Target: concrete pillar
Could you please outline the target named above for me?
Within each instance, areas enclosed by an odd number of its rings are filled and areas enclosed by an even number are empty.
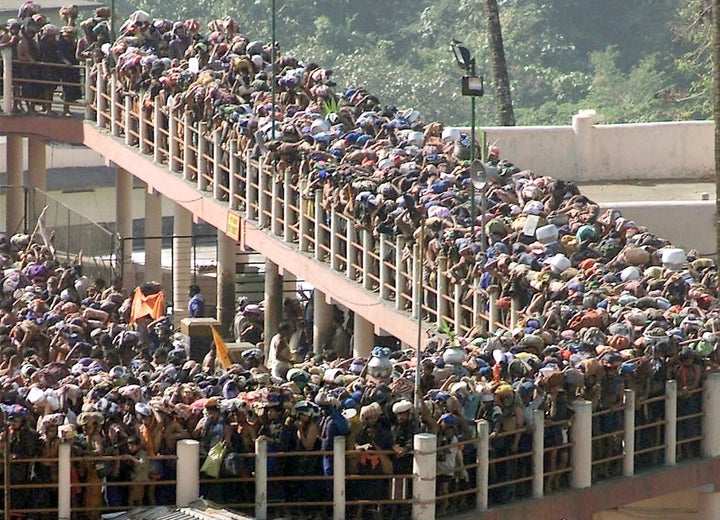
[[[575,414],[572,431],[571,466],[570,484],[572,488],[577,489],[585,488],[591,486],[592,465],[592,416],[591,401],[577,400],[573,402],[573,407]]]
[[[346,449],[346,440],[344,436],[335,436],[333,444],[333,520],[345,520],[346,493],[345,478],[346,470],[345,453]]]
[[[447,297],[448,293],[449,281],[447,274],[448,264],[448,258],[443,255],[438,257],[437,286],[437,299],[436,324],[438,328],[442,327],[442,323],[449,313],[449,302]]]
[[[332,324],[333,312],[332,305],[327,302],[325,294],[315,288],[313,295],[313,350],[316,355],[322,352],[322,345],[329,342],[332,331]]]
[[[59,444],[58,461],[58,520],[70,520],[71,516],[71,500],[72,496],[71,489],[71,443],[63,442]]]
[[[177,472],[176,495],[176,502],[178,507],[186,507],[193,501],[199,498],[200,494],[199,477],[200,464],[199,461],[199,442],[195,440],[185,439],[177,442],[178,467],[183,469]]]
[[[117,167],[115,174],[116,202],[115,214],[116,224],[116,234],[122,239],[131,239],[133,234],[132,227],[133,220],[132,199],[133,177],[127,170]],[[122,264],[122,275],[124,279],[124,285],[127,287],[134,287],[136,283],[132,260],[132,240],[122,240],[121,249],[123,253]]]
[[[372,323],[363,317],[356,313],[354,316],[353,345],[353,355],[356,357],[369,357],[374,345],[375,340],[374,335],[374,327]]]
[[[28,214],[28,218],[34,222],[39,216],[46,203],[47,179],[46,156],[46,143],[38,138],[28,137],[28,182],[29,186],[35,189],[32,193],[32,202],[31,213]],[[39,189],[42,193],[35,191]]]
[[[325,221],[325,211],[323,205],[323,194],[322,190],[314,190],[315,204],[314,241],[314,256],[316,260],[323,261],[325,254],[325,252],[322,246],[325,244],[323,225]]]
[[[572,118],[572,127],[574,134],[574,144],[576,167],[579,179],[586,179],[593,171],[593,141],[592,128],[598,119],[594,110],[582,110]]]
[[[632,476],[634,472],[635,444],[635,400],[634,391],[630,389],[626,389],[624,393],[624,445],[623,476]]]
[[[703,492],[698,492],[697,515],[698,520],[717,520],[720,510],[720,493],[718,492],[711,493]]]
[[[422,274],[423,268],[420,262],[419,255],[419,248],[417,243],[413,245],[412,266],[412,287],[411,292],[412,296],[411,311],[411,315],[412,319],[420,319],[422,312],[421,306],[422,292],[423,294]]]
[[[23,137],[16,135],[8,135],[6,138],[6,158],[7,180],[6,227],[7,236],[24,231],[23,220],[24,209],[23,192]]]
[[[489,453],[490,449],[489,432],[489,426],[488,422],[484,420],[480,420],[477,424],[477,448],[476,461],[477,465],[476,470],[477,494],[476,499],[476,511],[487,511],[489,504],[489,496],[488,492],[489,478]]]
[[[3,85],[3,104],[2,109],[5,114],[9,114],[12,112],[14,100],[13,99],[12,70],[12,49],[9,47],[4,47],[0,52],[0,56],[2,57],[3,67],[3,76],[4,80]]]
[[[400,234],[396,239],[395,254],[395,308],[398,310],[404,310],[406,303],[404,297],[403,297],[406,291],[406,284],[407,276],[406,270],[407,262],[403,261],[403,256],[405,245],[405,239]]]
[[[671,466],[676,464],[677,456],[677,380],[668,380],[666,384],[665,419],[665,464]]]
[[[162,239],[160,238],[162,234],[162,195],[151,188],[145,192],[145,221],[144,237],[157,237],[155,238],[145,238],[145,266],[144,279],[147,281],[155,280],[162,283]]]
[[[380,298],[385,301],[389,299],[390,295],[390,286],[392,279],[392,272],[391,267],[394,263],[394,259],[390,257],[392,249],[392,244],[388,241],[388,237],[385,235],[380,235],[379,239],[379,284]]]
[[[189,299],[188,292],[188,287],[192,282],[191,260],[192,256],[192,214],[179,204],[175,203],[174,216],[172,262],[173,260],[173,279],[172,296],[174,323],[179,324],[180,320],[187,317]]]
[[[363,287],[367,290],[371,290],[373,285],[374,281],[371,275],[374,271],[372,254],[374,249],[373,244],[373,237],[371,231],[365,229],[362,234],[362,275]]]
[[[221,330],[229,332],[232,330],[234,314],[235,294],[236,254],[236,242],[219,230],[217,234],[218,247],[217,254],[217,313],[216,318],[221,322]]]
[[[702,456],[708,458],[712,458],[720,456],[720,373],[709,373],[706,378],[705,387],[703,394],[703,408],[704,414],[702,418],[702,432],[703,436],[702,445]]]
[[[278,265],[266,259],[265,264],[264,297],[264,335],[266,359],[271,338],[276,334],[282,315],[283,289],[283,280]]]
[[[533,471],[532,498],[542,498],[544,493],[544,410],[535,410],[533,413]]]
[[[183,179],[191,182],[193,173],[191,168],[193,155],[192,148],[192,116],[189,111],[184,113],[183,118],[183,157],[182,166]]]
[[[493,286],[488,289],[489,298],[488,321],[488,331],[491,335],[493,333],[498,329],[496,324],[498,321],[499,311],[497,307],[497,302],[499,294],[499,289],[497,286]]]
[[[197,151],[196,163],[197,171],[197,190],[202,192],[206,190],[208,185],[207,173],[208,175],[206,155],[208,154],[208,143],[206,136],[208,129],[208,123],[204,121],[198,122]]]
[[[413,483],[413,497],[412,516],[413,520],[435,520],[435,482],[437,463],[436,456],[437,442],[435,434],[424,433],[415,435],[414,440]]]
[[[256,459],[255,460],[255,518],[258,520],[267,520],[267,488],[268,484],[267,477],[267,440],[256,439],[255,444]]]
[[[339,216],[335,205],[333,204],[330,210],[330,266],[335,271],[339,271],[342,265],[340,251],[341,253],[341,243],[339,234],[340,226]]]

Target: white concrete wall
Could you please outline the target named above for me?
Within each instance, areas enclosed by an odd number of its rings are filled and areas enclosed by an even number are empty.
[[[55,143],[46,147],[46,160],[48,169],[56,168],[75,167],[89,167],[106,166],[102,156],[94,151],[82,146],[77,146]],[[6,141],[3,136],[0,140],[0,173],[6,173]],[[28,168],[27,145],[25,140],[23,147],[24,154],[23,165],[24,170]]]

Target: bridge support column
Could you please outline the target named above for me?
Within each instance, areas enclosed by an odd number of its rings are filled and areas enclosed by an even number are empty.
[[[23,218],[24,208],[22,192],[23,182],[23,138],[16,135],[8,135],[6,138],[6,155],[7,185],[8,185],[6,197],[6,232],[8,236],[23,231]]]
[[[217,235],[217,308],[216,317],[220,322],[223,333],[232,331],[234,312],[235,288],[236,258],[236,242],[221,231],[218,230]]]
[[[328,343],[329,338],[332,325],[333,312],[332,305],[327,302],[325,294],[316,289],[313,292],[313,350],[315,354],[321,353],[323,344]]]
[[[698,520],[714,520],[718,518],[718,513],[720,510],[720,492],[709,493],[701,492],[698,494],[697,511],[698,515],[697,516]]]
[[[116,166],[115,194],[116,198],[115,214],[116,226],[116,233],[122,241],[121,245],[122,257],[120,260],[121,264],[123,282],[126,287],[134,287],[136,283],[134,270],[132,260],[132,224],[133,220],[132,203],[133,176],[126,170]]]
[[[187,209],[176,203],[174,211],[173,248],[172,256],[173,260],[173,299],[172,297],[174,321],[177,325],[186,316],[189,300],[188,287],[192,280],[191,258],[192,241],[191,237],[192,229],[192,215]]]
[[[199,441],[187,439],[178,441],[177,445],[178,467],[182,467],[183,471],[178,472],[176,488],[177,505],[181,507],[186,507],[200,496],[199,473],[200,466],[199,461]]]
[[[162,276],[162,239],[160,238],[162,234],[162,195],[149,187],[145,194],[145,228],[144,233],[145,237],[145,269],[144,277],[146,281],[154,280],[163,283]]]
[[[363,317],[356,313],[354,316],[353,327],[353,355],[356,357],[369,357],[374,345],[374,327],[372,323]]]
[[[435,516],[436,473],[437,465],[436,455],[437,443],[435,434],[423,433],[414,436],[414,447],[415,453],[413,467],[413,495],[412,518],[416,520],[433,520]]]
[[[710,373],[707,377],[703,394],[703,408],[704,414],[702,418],[702,432],[703,436],[702,447],[702,456],[709,458],[720,456],[720,373]],[[720,508],[715,510],[720,512]]]
[[[42,192],[32,191],[32,205],[27,217],[33,221],[37,219],[46,203],[47,178],[46,155],[46,143],[39,139],[31,137],[28,140],[28,182],[31,187]]]
[[[269,260],[265,260],[265,267],[264,298],[264,325],[265,359],[268,360],[268,355],[270,340],[277,332],[279,323],[282,316],[283,290],[283,278],[279,270],[279,266]]]
[[[577,489],[591,487],[592,469],[592,416],[591,401],[577,400],[573,402],[573,407],[575,411],[575,417],[572,430],[572,439],[573,445],[571,449],[571,459],[572,469],[570,477],[570,484],[572,488]]]

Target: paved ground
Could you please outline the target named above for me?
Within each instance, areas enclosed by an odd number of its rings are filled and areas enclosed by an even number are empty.
[[[596,202],[622,202],[659,200],[666,201],[682,201],[703,200],[703,194],[707,194],[708,200],[715,200],[715,183],[710,181],[700,182],[671,182],[661,181],[657,183],[649,182],[616,183],[612,184],[594,184],[584,183],[579,185],[581,192]]]

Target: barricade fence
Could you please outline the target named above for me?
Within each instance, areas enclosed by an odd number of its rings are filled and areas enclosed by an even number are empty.
[[[120,479],[114,468],[128,459],[126,455],[72,455],[71,443],[65,442],[57,457],[23,459],[12,456],[5,447],[3,475],[5,517],[59,512],[61,518],[90,511],[109,513],[130,509],[132,497],[141,497],[138,505],[147,504],[151,497],[163,497],[181,506],[200,496],[228,507],[254,515],[259,520],[282,517],[289,511],[324,512],[322,516],[339,520],[353,517],[367,507],[415,519],[429,519],[469,510],[483,511],[516,499],[539,498],[563,489],[583,489],[602,478],[635,475],[637,468],[649,468],[662,464],[657,453],[664,450],[664,465],[674,465],[677,460],[716,455],[706,441],[720,433],[719,409],[705,409],[720,395],[720,372],[708,376],[705,387],[688,393],[698,405],[690,409],[678,399],[676,381],[668,381],[665,395],[636,402],[634,392],[626,389],[623,404],[608,410],[592,411],[592,402],[577,400],[569,403],[574,412],[570,420],[554,421],[542,409],[534,411],[532,422],[519,428],[490,432],[489,423],[483,419],[470,424],[473,436],[417,434],[414,449],[398,457],[393,450],[353,450],[345,437],[336,437],[331,451],[276,452],[269,448],[267,440],[257,439],[252,452],[226,454],[220,473],[214,478],[199,472],[203,462],[196,440],[179,441],[177,454],[152,456],[148,459],[185,469],[171,472],[171,479],[134,481]],[[663,414],[656,420],[646,421],[643,428],[636,427],[636,409],[653,404]],[[592,429],[613,414],[620,418],[608,431]],[[618,439],[613,451],[598,449],[599,442]],[[604,473],[600,470],[615,462],[620,469]],[[426,516],[427,504],[432,504],[432,516]]]

